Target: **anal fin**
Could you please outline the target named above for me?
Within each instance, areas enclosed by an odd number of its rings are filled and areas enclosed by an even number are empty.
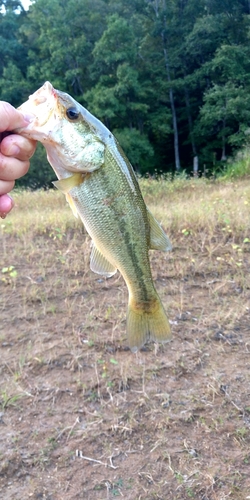
[[[100,250],[99,251],[93,243],[90,260],[90,269],[94,272],[101,275],[108,277],[112,276],[116,273],[117,269],[110,263]]]

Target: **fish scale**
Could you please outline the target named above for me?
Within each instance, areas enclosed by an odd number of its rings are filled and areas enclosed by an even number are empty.
[[[113,155],[107,152],[108,157],[100,170],[95,172],[85,181],[78,187],[73,188],[71,192],[71,196],[74,201],[80,216],[85,224],[86,228],[99,250],[105,252],[107,257],[120,271],[128,282],[133,284],[133,290],[138,289],[141,300],[145,301],[150,294],[152,284],[152,280],[147,250],[149,235],[149,227],[148,222],[143,211],[138,209],[138,202],[142,202],[139,193],[132,197],[130,196],[129,187],[124,175],[119,175],[119,189],[122,188],[123,194],[116,197],[117,192],[114,183],[106,182],[113,177],[115,163],[109,159]],[[143,294],[142,285],[147,279],[149,282],[149,291],[145,290],[145,285]],[[93,203],[84,205],[84,200],[88,199],[91,195]],[[136,216],[131,220],[130,214],[131,208]],[[107,202],[107,192],[109,196],[110,203]],[[141,256],[138,264],[137,255]],[[129,253],[130,259],[127,258]]]
[[[129,345],[132,351],[137,351],[146,341],[167,342],[171,337],[169,322],[153,283],[148,252],[150,248],[165,251],[171,250],[170,242],[159,224],[147,208],[144,201],[132,167],[113,135],[104,125],[70,96],[53,88],[51,83],[47,82],[39,89],[19,109],[24,112],[34,113],[35,119],[28,126],[17,130],[21,135],[41,141],[47,150],[48,159],[59,180],[54,183],[66,196],[74,215],[79,216],[84,224],[92,240],[90,266],[93,271],[108,277],[112,276],[118,268],[128,286],[129,298],[127,316],[127,330]]]

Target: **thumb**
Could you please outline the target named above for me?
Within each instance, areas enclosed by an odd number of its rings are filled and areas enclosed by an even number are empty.
[[[12,105],[4,101],[0,101],[0,132],[6,131],[10,131],[20,127],[24,127],[28,125],[33,119],[34,115],[23,114],[19,111],[15,109]]]

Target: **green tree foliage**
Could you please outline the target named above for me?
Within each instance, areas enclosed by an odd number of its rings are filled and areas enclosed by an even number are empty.
[[[27,51],[24,45],[22,44],[19,31],[26,16],[21,3],[19,0],[7,0],[0,2],[0,55],[0,99],[10,101],[14,105],[18,104],[22,99],[26,97],[26,83],[25,78],[27,66]]]
[[[52,80],[55,87],[81,97],[89,85],[89,73],[88,69],[91,59],[91,54],[95,43],[101,35],[104,27],[106,6],[102,0],[87,0],[83,1],[77,0],[37,0],[30,10],[26,20],[23,24],[21,31],[26,44],[29,48],[29,63],[27,77],[33,84],[34,88],[46,80]]]
[[[42,144],[38,143],[35,153],[31,161],[31,165],[29,171],[29,173],[17,181],[17,185],[23,187],[32,189],[36,189],[41,188],[48,189],[52,187],[52,181],[56,179],[55,173],[54,172],[47,161],[46,156],[46,151]]]
[[[96,44],[93,53],[92,76],[97,82],[85,95],[89,109],[108,125],[113,130],[134,166],[141,174],[154,169],[153,148],[148,137],[150,130],[150,112],[148,98],[152,88],[148,80],[144,81],[141,77],[141,62],[139,56],[138,39],[133,28],[133,23],[117,14],[113,14],[107,18],[107,27],[102,36]]]
[[[142,174],[179,169],[193,170],[193,158],[201,164],[213,167],[216,162],[225,161],[234,151],[247,144],[250,115],[250,0],[156,0],[34,0],[28,12],[24,11],[19,0],[5,0],[0,3],[0,98],[18,105],[48,79],[56,87],[71,94],[109,127],[115,134],[136,170]],[[46,162],[45,153],[39,147],[29,174],[20,182],[26,185],[47,186],[54,174]]]

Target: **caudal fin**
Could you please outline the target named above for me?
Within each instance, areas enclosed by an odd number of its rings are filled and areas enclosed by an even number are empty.
[[[129,345],[132,352],[136,352],[141,347],[148,341],[153,341],[163,343],[170,341],[172,336],[169,322],[159,298],[155,303],[153,308],[151,307],[149,311],[145,312],[140,306],[140,305],[130,301],[128,308],[127,319],[127,330]]]

